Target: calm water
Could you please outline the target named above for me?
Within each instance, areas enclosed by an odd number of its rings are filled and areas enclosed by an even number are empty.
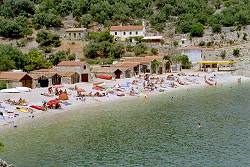
[[[129,102],[96,107],[83,112],[76,112],[69,114],[63,114],[59,115],[55,118],[46,119],[0,135],[0,140],[6,145],[5,152],[0,154],[0,157],[14,164],[18,167],[63,167],[86,166],[148,166],[199,167],[204,166],[209,167],[216,166],[223,167],[250,166],[250,85],[218,88],[211,88],[173,93],[173,99],[166,95],[162,95],[146,100],[140,99]],[[197,127],[197,122],[201,122],[202,128]]]

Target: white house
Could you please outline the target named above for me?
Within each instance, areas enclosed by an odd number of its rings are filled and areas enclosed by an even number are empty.
[[[115,36],[115,40],[125,40],[126,38],[133,37],[137,37],[141,36],[144,37],[145,35],[145,27],[141,25],[139,26],[134,26],[131,25],[127,26],[112,26],[110,29],[110,34]]]

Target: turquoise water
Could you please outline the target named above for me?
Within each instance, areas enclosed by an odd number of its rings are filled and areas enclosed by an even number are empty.
[[[36,122],[0,135],[0,139],[5,145],[5,152],[1,153],[0,157],[14,164],[18,167],[63,167],[86,166],[148,166],[199,167],[203,166],[210,167],[250,166],[250,85],[246,85],[239,86],[201,89],[193,91],[183,91],[169,95],[160,95],[146,100],[142,99],[133,100],[128,102],[105,105],[87,109],[83,112],[75,112],[68,114],[62,114]],[[198,122],[202,124],[202,128],[197,127]]]

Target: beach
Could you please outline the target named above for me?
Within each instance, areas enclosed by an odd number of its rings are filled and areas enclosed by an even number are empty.
[[[106,104],[108,105],[112,105],[112,103],[121,103],[126,100],[132,100],[136,98],[144,98],[142,99],[152,98],[156,95],[161,94],[167,94],[173,91],[189,91],[193,89],[202,87],[219,86],[226,84],[232,84],[240,82],[245,82],[249,80],[249,78],[241,76],[235,76],[228,73],[201,73],[185,71],[185,72],[177,74],[155,75],[149,75],[148,84],[154,84],[147,87],[145,84],[145,76],[134,78],[114,80],[103,80],[97,79],[90,83],[80,83],[73,85],[64,85],[60,89],[67,92],[69,99],[65,101],[61,101],[61,109],[49,109],[45,111],[33,109],[29,112],[20,112],[16,110],[17,105],[11,105],[6,103],[6,100],[17,101],[20,99],[25,99],[26,103],[24,107],[27,108],[32,105],[42,106],[44,103],[59,97],[55,95],[49,96],[40,95],[48,92],[48,88],[37,88],[30,91],[32,92],[10,93],[0,93],[1,110],[4,114],[4,119],[0,119],[0,129],[21,128],[22,124],[28,123],[30,121],[35,121],[53,115],[65,113],[69,114],[74,111],[81,110],[84,112],[84,108],[88,108],[94,106]],[[95,86],[96,83],[100,84],[106,89],[100,90],[93,89],[93,83]],[[75,87],[82,90],[85,92],[84,96],[78,97]],[[91,97],[85,95],[91,94]],[[100,98],[101,94],[106,94],[101,97]],[[9,115],[8,111],[12,111]]]

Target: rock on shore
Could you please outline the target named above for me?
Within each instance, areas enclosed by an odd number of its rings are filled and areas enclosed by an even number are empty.
[[[12,165],[8,165],[7,162],[4,161],[0,159],[0,167],[15,167]]]

